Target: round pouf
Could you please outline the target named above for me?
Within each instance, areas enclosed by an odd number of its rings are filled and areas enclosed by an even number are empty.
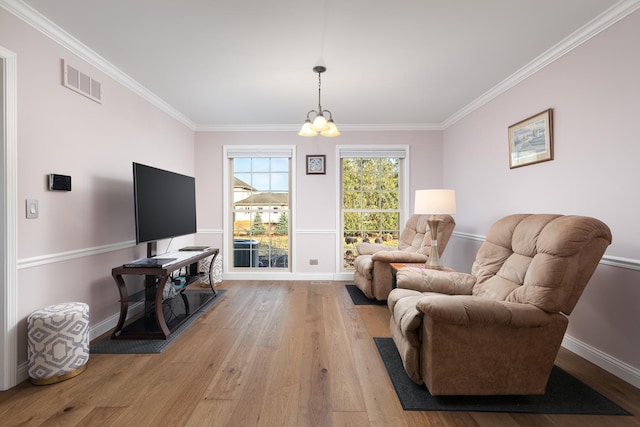
[[[28,354],[28,372],[32,383],[38,385],[53,384],[73,377],[85,370],[89,355],[89,305],[79,302],[73,302],[48,306],[29,315],[27,319]]]

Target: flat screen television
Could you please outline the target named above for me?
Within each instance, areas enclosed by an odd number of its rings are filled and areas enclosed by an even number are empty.
[[[133,171],[136,243],[149,243],[164,239],[197,233],[196,218],[195,178],[133,162]]]

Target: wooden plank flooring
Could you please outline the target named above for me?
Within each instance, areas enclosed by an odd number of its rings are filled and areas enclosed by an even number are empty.
[[[384,306],[354,306],[342,283],[298,281],[233,281],[221,285],[227,292],[217,304],[195,322],[160,355],[114,355],[92,354],[86,371],[76,378],[50,386],[34,386],[27,382],[0,394],[0,426],[385,426],[542,426],[640,426],[640,391],[564,349],[557,358],[558,365],[637,416],[629,417],[403,411],[371,337],[389,336],[388,309]]]

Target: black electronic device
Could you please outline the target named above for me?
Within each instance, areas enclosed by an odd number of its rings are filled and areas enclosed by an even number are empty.
[[[54,191],[54,190],[61,191],[71,191],[71,176],[66,175],[54,174],[49,174],[49,190]]]
[[[180,249],[178,250],[181,251],[202,251],[209,250],[210,248],[210,246],[188,246]]]
[[[189,176],[133,162],[134,201],[136,238],[137,243],[151,242],[183,235],[193,234],[197,232],[196,217],[195,178]]]

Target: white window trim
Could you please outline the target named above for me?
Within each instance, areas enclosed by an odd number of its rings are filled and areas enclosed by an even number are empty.
[[[336,145],[336,164],[337,162],[335,182],[338,187],[336,194],[336,207],[336,222],[337,226],[336,235],[336,246],[335,250],[336,256],[336,275],[346,274],[342,267],[342,234],[343,230],[341,202],[341,158],[347,158],[370,157],[395,157],[402,158],[403,162],[400,179],[402,186],[400,205],[400,213],[399,224],[402,229],[408,217],[409,202],[410,152],[410,146],[404,144],[394,145],[364,146],[360,145]]]
[[[290,239],[289,258],[289,271],[272,271],[265,269],[239,272],[231,270],[231,261],[233,257],[233,246],[232,241],[233,229],[229,213],[229,208],[232,198],[230,191],[229,159],[236,157],[286,157],[291,158],[290,167],[290,175],[291,189],[289,203],[290,208],[296,206],[296,145],[275,145],[271,146],[257,145],[223,145],[223,246],[229,256],[223,256],[223,274],[230,279],[255,279],[266,274],[276,279],[283,278],[289,278],[296,273],[296,261],[295,257],[297,244],[296,240],[296,219],[297,213],[293,209],[289,210]]]

